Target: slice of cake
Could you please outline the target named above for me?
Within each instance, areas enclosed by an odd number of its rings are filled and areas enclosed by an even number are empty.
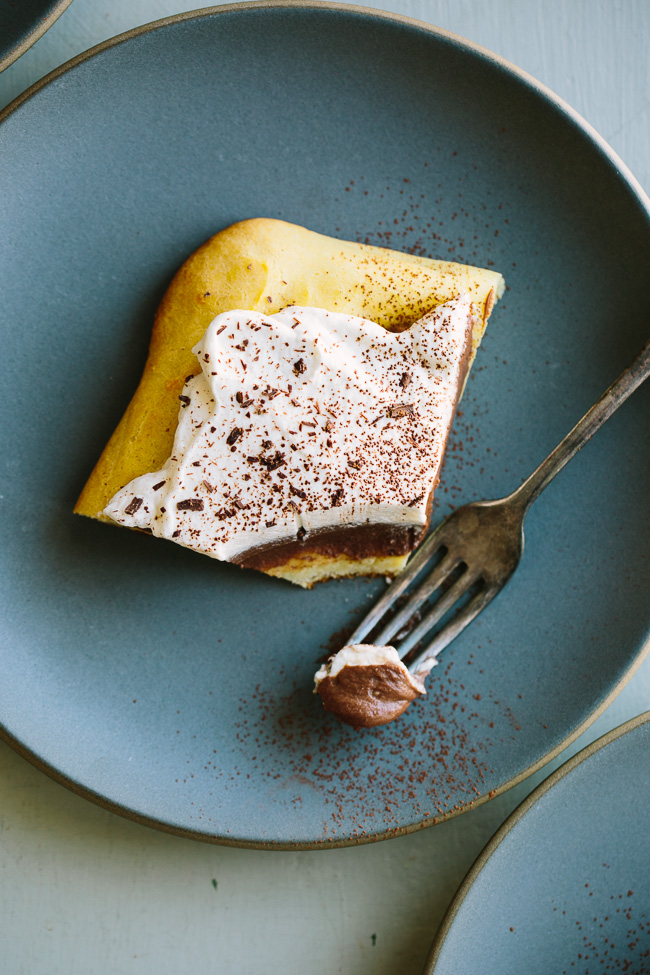
[[[78,501],[76,512],[152,532],[209,555],[307,585],[332,576],[397,572],[426,529],[431,501],[457,399],[492,305],[504,285],[497,273],[330,239],[276,220],[255,220],[237,224],[213,238],[190,258],[176,276],[159,309],[143,378],[127,411]]]

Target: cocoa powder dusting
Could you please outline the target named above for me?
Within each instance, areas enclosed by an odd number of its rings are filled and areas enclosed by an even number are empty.
[[[435,181],[435,169],[441,165],[452,165],[457,170],[457,163],[446,159],[445,149],[437,148],[430,158],[422,161],[423,185],[430,190],[426,194],[416,188],[416,181],[409,175],[384,186],[371,184],[362,175],[344,187],[345,191],[373,203],[381,211],[389,201],[392,215],[390,221],[380,220],[372,227],[359,228],[354,236],[358,242],[397,250],[414,255],[471,264],[487,268],[496,267],[507,278],[516,267],[505,258],[506,249],[499,232],[508,229],[511,202],[480,201],[472,192],[463,193],[478,168],[475,163],[470,171],[458,175],[458,192],[453,201],[446,197],[441,184]],[[489,403],[472,395],[472,380],[490,365],[483,349],[472,367],[460,409],[457,413],[446,450],[441,483],[436,492],[435,504],[443,510],[440,519],[460,504],[492,496],[495,454],[481,436],[480,419],[489,413]],[[411,382],[410,373],[403,372],[400,379],[402,389],[407,390]],[[396,329],[401,330],[413,322],[407,316],[403,322],[397,322]],[[479,490],[473,489],[477,473],[481,477]],[[498,305],[501,311],[507,308],[505,296]],[[445,469],[453,468],[453,477],[445,477]],[[450,202],[454,212],[448,214]]]
[[[263,776],[285,788],[290,784],[294,795],[292,802],[301,804],[304,788],[320,791],[324,810],[322,842],[327,843],[349,836],[360,841],[377,833],[399,834],[408,822],[437,822],[469,806],[489,791],[488,782],[494,771],[490,764],[490,750],[499,739],[491,733],[486,715],[479,712],[469,687],[454,677],[454,660],[438,667],[427,680],[427,696],[414,701],[407,712],[391,724],[371,729],[354,729],[340,723],[323,709],[320,699],[303,682],[284,674],[287,690],[280,694],[258,685],[250,696],[240,698],[239,715],[233,726],[233,754],[252,756],[232,779],[234,788],[238,775]],[[225,777],[215,762],[216,775]]]
[[[647,911],[639,910],[639,905],[633,902],[634,891],[629,889],[614,889],[603,882],[604,877],[585,882],[580,896],[575,896],[569,901],[558,898],[551,901],[551,918],[547,923],[550,938],[558,937],[565,946],[565,966],[558,970],[564,975],[576,972],[588,975],[605,972],[626,972],[630,975],[650,975],[650,920]],[[540,905],[540,911],[549,912],[549,905]],[[609,870],[609,864],[602,863],[603,870]],[[510,932],[516,933],[511,925]]]

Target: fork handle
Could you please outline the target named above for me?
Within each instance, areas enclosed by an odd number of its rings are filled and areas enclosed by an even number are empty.
[[[510,496],[509,500],[520,505],[523,514],[555,476],[629,396],[639,387],[650,374],[650,340],[648,340],[641,351],[631,363],[608,388],[600,398],[538,467]]]

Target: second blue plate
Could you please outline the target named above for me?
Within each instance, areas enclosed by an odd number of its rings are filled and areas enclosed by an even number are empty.
[[[512,814],[481,855],[456,896],[438,935],[426,970],[429,975],[484,975],[488,972],[503,975],[595,975],[606,972],[650,973],[650,779],[647,774],[650,745],[650,712],[598,739],[556,771]]]

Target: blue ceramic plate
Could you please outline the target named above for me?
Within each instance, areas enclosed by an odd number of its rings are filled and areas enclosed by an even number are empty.
[[[650,778],[646,774],[650,744],[650,711],[609,733],[584,749],[543,782],[506,821],[475,863],[453,901],[436,940],[426,968],[427,975],[522,975],[594,975],[605,972],[626,972],[642,975],[650,971]]]
[[[72,0],[0,0],[0,71],[4,70],[42,36],[69,5]]]
[[[437,822],[505,789],[564,747],[602,710],[640,661],[649,623],[650,541],[648,418],[650,387],[635,394],[538,501],[527,521],[527,557],[508,589],[445,655],[426,696],[395,724],[357,733],[326,715],[311,691],[314,668],[383,590],[383,580],[331,582],[309,592],[193,554],[176,546],[73,516],[73,503],[139,379],[155,309],[179,263],[211,234],[236,220],[259,215],[284,218],[323,233],[499,268],[510,288],[494,314],[453,432],[433,520],[464,500],[506,493],[522,480],[625,365],[646,338],[650,221],[647,201],[620,162],[584,123],[535,82],[485,51],[417,22],[353,7],[291,3],[234,6],[173,18],[101,46],[50,76],[10,108],[0,126],[1,263],[4,386],[3,585],[5,589],[0,710],[5,736],[33,761],[84,795],[138,820],[209,840],[281,847],[345,844],[388,836]]]

